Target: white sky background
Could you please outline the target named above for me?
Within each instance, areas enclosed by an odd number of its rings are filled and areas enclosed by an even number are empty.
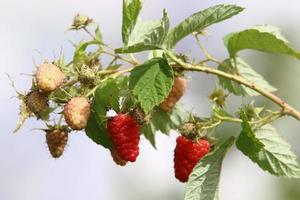
[[[74,15],[79,12],[89,15],[100,25],[106,42],[116,47],[121,46],[121,0],[87,0],[83,1],[75,0],[53,0],[49,1],[33,0],[20,1],[16,0],[0,0],[0,87],[1,93],[0,158],[0,200],[54,200],[65,199],[80,200],[84,199],[95,200],[179,200],[183,198],[184,186],[173,177],[173,152],[176,134],[169,137],[162,135],[157,135],[158,151],[154,150],[146,140],[142,138],[140,155],[136,163],[122,168],[115,165],[112,161],[108,152],[103,148],[96,145],[82,133],[75,133],[70,135],[69,146],[61,159],[53,160],[50,156],[46,147],[44,135],[39,131],[29,131],[33,128],[40,128],[42,124],[30,119],[18,134],[10,134],[16,125],[19,102],[15,99],[9,99],[14,93],[4,73],[9,73],[16,82],[16,86],[22,90],[27,90],[30,86],[30,77],[18,75],[22,73],[31,73],[34,69],[33,59],[38,63],[44,59],[34,50],[40,51],[44,58],[53,59],[54,53],[57,57],[62,46],[67,57],[71,57],[72,47],[67,39],[77,40],[83,38],[83,34],[76,34],[65,31],[71,22]],[[248,8],[243,13],[227,21],[209,28],[210,36],[203,40],[206,45],[218,58],[226,58],[226,52],[221,39],[225,34],[258,24],[266,23],[278,26],[285,32],[299,32],[299,16],[300,2],[296,0],[285,1],[281,0],[224,1],[178,0],[145,0],[142,17],[147,20],[160,18],[162,14],[162,9],[167,8],[172,26],[192,13],[218,3],[234,3]],[[224,163],[220,190],[222,200],[259,200],[274,199],[271,191],[265,189],[272,186],[277,180],[261,170],[240,154],[232,150]],[[205,75],[196,75],[190,84],[188,94],[184,97],[183,102],[188,108],[192,108],[200,115],[209,115],[209,103],[207,97],[214,85],[215,79]],[[196,47],[192,38],[188,38],[181,42],[177,49],[195,56],[200,55],[199,51]],[[282,124],[290,122],[289,128],[295,130],[299,129],[299,124],[289,120],[285,120],[276,127],[282,130],[286,129]],[[300,40],[291,34],[290,41],[300,50]],[[293,104],[299,108],[300,104]],[[297,68],[292,69],[298,73]],[[294,63],[299,66],[299,61]]]

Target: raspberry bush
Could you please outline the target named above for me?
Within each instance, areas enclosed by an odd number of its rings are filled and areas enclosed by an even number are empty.
[[[180,182],[186,182],[185,200],[217,200],[222,161],[228,149],[235,145],[241,152],[255,163],[263,170],[273,175],[291,178],[300,178],[300,169],[296,155],[291,151],[291,147],[276,131],[270,123],[285,116],[289,116],[300,122],[300,113],[281,98],[275,95],[276,89],[239,56],[241,51],[248,49],[277,54],[281,54],[300,59],[300,53],[289,46],[287,39],[280,33],[278,28],[268,25],[257,26],[229,34],[224,37],[225,47],[228,51],[228,57],[220,60],[211,55],[201,43],[201,38],[206,35],[202,34],[212,25],[228,19],[242,12],[244,8],[234,5],[217,5],[195,13],[171,29],[168,15],[165,10],[161,19],[154,21],[143,21],[138,18],[142,7],[142,0],[123,0],[122,47],[113,48],[104,41],[99,28],[91,18],[80,14],[76,15],[70,29],[87,33],[89,40],[80,42],[75,45],[73,58],[66,62],[63,57],[50,62],[46,61],[38,66],[33,77],[31,89],[23,93],[16,91],[21,102],[20,109],[20,120],[15,131],[19,130],[27,118],[32,117],[44,121],[47,127],[43,129],[51,155],[56,159],[62,155],[68,140],[76,130],[84,130],[85,134],[94,142],[107,150],[116,164],[122,166],[139,160],[139,142],[141,137],[146,138],[155,147],[155,135],[160,133],[169,134],[171,130],[177,130],[179,135],[174,148],[174,175]],[[209,97],[212,101],[211,116],[197,116],[178,103],[188,87],[186,72],[203,73],[217,76],[219,84]],[[229,112],[225,101],[229,95],[233,95],[253,99],[257,96],[263,96],[278,106],[278,111],[263,107],[257,107],[255,101],[249,104],[242,104],[236,112]],[[174,46],[187,36],[193,36],[203,53],[205,59],[192,58],[175,51]],[[236,130],[240,134],[221,140],[215,133],[215,129],[225,122],[240,124],[241,130]],[[148,52],[149,56],[144,60],[137,60],[136,55],[141,52]],[[101,62],[103,57],[111,57],[110,62]]]

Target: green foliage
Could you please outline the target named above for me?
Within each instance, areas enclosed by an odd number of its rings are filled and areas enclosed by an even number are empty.
[[[86,135],[91,139],[97,144],[101,145],[104,147],[108,149],[112,149],[112,147],[113,147],[110,139],[108,136],[108,134],[105,121],[101,121],[98,116],[96,112],[93,109],[92,111],[89,118],[87,126],[85,129]]]
[[[200,31],[211,25],[216,23],[227,19],[243,11],[243,8],[238,6],[232,5],[216,5],[218,6],[211,7],[204,10],[196,13],[192,15],[179,24],[170,31],[166,39],[165,44],[167,48],[172,48],[182,39],[191,33]]]
[[[280,33],[278,28],[268,25],[263,25],[247,29],[243,31],[238,32],[227,35],[224,39],[225,45],[227,48],[231,57],[233,57],[240,51],[246,49],[250,49],[257,50],[265,52],[280,54],[284,54],[292,56],[296,58],[300,59],[300,53],[292,49],[289,45],[287,40]]]
[[[267,171],[272,174],[278,176],[283,176],[293,178],[300,178],[300,168],[298,162],[295,160],[297,159],[296,155],[292,152],[288,143],[284,141],[281,137],[271,125],[266,125],[262,127],[257,129],[253,129],[250,125],[247,118],[246,113],[241,112],[241,117],[243,121],[242,126],[242,131],[236,143],[239,150],[240,150],[254,162],[258,164],[262,169]]]
[[[160,49],[168,32],[169,26],[169,21],[167,13],[164,11],[162,20],[158,21],[152,21],[146,22],[138,21],[134,29],[130,35],[128,41],[128,45],[122,48],[121,48],[114,50],[118,53],[132,53],[139,52],[147,50]]]
[[[184,200],[218,200],[219,198],[218,192],[219,188],[219,183],[222,164],[223,159],[228,149],[231,147],[234,142],[234,138],[231,137],[221,145],[215,148],[215,150],[207,155],[199,161],[197,165],[194,167],[193,171],[189,177],[188,182],[186,186],[186,190]]]
[[[128,43],[129,37],[135,26],[140,12],[142,7],[142,2],[139,0],[123,0],[123,13],[122,34],[123,42],[126,46]]]
[[[219,64],[218,69],[227,73],[235,75],[238,75],[244,78],[248,81],[252,83],[254,83],[261,88],[262,88],[267,91],[272,92],[276,91],[276,88],[275,88],[268,83],[262,76],[252,69],[252,67],[245,62],[242,58],[238,57],[234,58],[229,58],[222,62],[224,63],[220,65]],[[236,95],[240,95],[245,96],[245,95],[254,96],[260,95],[260,94],[250,88],[233,81],[223,77],[219,76],[219,81],[223,88],[228,90]]]
[[[176,105],[171,112],[165,112],[158,108],[154,110],[151,119],[150,123],[143,127],[141,131],[144,135],[146,139],[148,139],[151,144],[155,147],[156,147],[155,136],[156,132],[159,131],[164,134],[169,134],[172,129],[176,129],[180,127],[183,123],[187,121],[189,117],[189,113],[180,105]]]
[[[114,79],[108,79],[96,90],[92,106],[92,111],[89,119],[88,124],[85,130],[88,137],[90,137],[95,143],[100,144],[106,148],[112,148],[111,142],[108,136],[106,126],[106,114],[109,109],[112,109],[118,112],[120,111],[119,104],[119,94],[120,92],[117,84]]]
[[[164,58],[153,58],[145,63],[133,69],[130,76],[129,88],[132,90],[133,94],[137,99],[140,104],[142,109],[147,113],[152,110],[155,106],[159,105],[166,97],[169,93],[172,87],[173,79],[173,71],[167,60]]]
[[[99,41],[93,40],[92,41],[84,42],[79,43],[76,47],[73,58],[73,63],[74,65],[84,62],[84,61],[87,57],[86,52],[85,52],[88,46],[93,45],[101,45],[101,43]],[[96,36],[99,37],[99,36],[100,35]]]
[[[103,37],[99,27],[98,25],[95,31],[95,36],[96,40],[100,43],[102,43]]]

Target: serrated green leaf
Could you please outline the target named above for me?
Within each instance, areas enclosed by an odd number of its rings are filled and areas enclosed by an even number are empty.
[[[141,105],[141,108],[147,113],[152,110],[155,106],[159,105],[166,97],[169,93],[172,87],[173,81],[173,71],[167,60],[164,58],[154,58],[141,65],[134,68],[131,72],[129,83],[129,88],[132,90],[133,94]]]
[[[93,110],[90,115],[87,125],[87,126],[85,129],[85,131],[88,137],[93,140],[96,144],[102,145],[104,147],[108,149],[112,149],[113,146],[111,141],[108,135],[106,125],[106,121],[104,121],[98,117],[97,113]]]
[[[198,162],[198,164],[194,167],[193,171],[189,177],[188,182],[186,186],[186,190],[184,200],[218,200],[219,183],[222,164],[223,159],[227,151],[232,145],[234,143],[234,139],[235,138],[231,137],[221,145]]]
[[[223,61],[223,64],[218,66],[218,69],[225,72],[232,74],[238,75],[244,78],[250,82],[254,83],[260,87],[270,92],[272,92],[276,91],[276,88],[269,84],[263,77],[263,76],[254,71],[250,65],[245,62],[242,58],[238,57],[234,58],[230,58]],[[235,95],[239,95],[246,96],[244,95],[255,96],[260,95],[260,94],[248,87],[239,84],[226,78],[219,76],[219,80],[222,87],[230,92],[234,93]]]
[[[169,29],[169,21],[167,13],[164,11],[163,17],[161,21],[156,21],[144,22],[138,21],[128,40],[128,45],[122,48],[116,49],[116,53],[134,53],[143,51],[148,50],[158,49],[161,48]]]
[[[125,45],[129,45],[128,44],[129,37],[135,26],[140,12],[142,7],[142,2],[139,0],[123,0],[123,9],[122,28],[122,36],[123,42]]]
[[[92,106],[92,110],[86,129],[85,129],[87,136],[91,138],[95,142],[107,148],[111,149],[111,142],[108,136],[106,126],[106,120],[107,122],[106,116],[107,110],[111,108],[118,112],[120,111],[119,104],[119,95],[120,91],[116,82],[114,79],[108,79],[100,86],[98,88],[95,92],[95,96],[94,97]]]
[[[171,112],[166,112],[159,109],[159,108],[154,111],[151,119],[150,123],[142,128],[141,131],[154,147],[155,147],[155,135],[157,131],[159,131],[163,133],[168,135],[172,129],[174,129],[173,130],[178,128],[185,122],[189,119],[189,114],[181,105],[177,104],[173,109]]]
[[[283,176],[291,178],[300,178],[300,168],[297,159],[296,155],[291,151],[291,146],[281,138],[281,136],[276,132],[275,128],[270,125],[266,125],[254,131],[249,124],[245,112],[241,112],[241,117],[243,121],[242,126],[243,129],[236,143],[239,150],[240,150],[254,162],[258,164],[263,170],[267,171],[272,174],[278,176]]]
[[[194,32],[202,30],[207,27],[211,25],[227,19],[241,12],[244,8],[238,6],[232,5],[216,5],[216,6],[208,8],[202,11],[196,13],[192,15],[183,21],[178,25],[171,30],[168,35],[166,39],[165,44],[167,48],[172,48],[182,39],[188,35]]]
[[[247,29],[243,31],[238,32],[227,35],[224,39],[225,44],[228,50],[231,57],[233,57],[240,51],[246,49],[251,49],[266,52],[272,53],[289,55],[294,57],[300,59],[300,52],[295,50],[290,47],[287,40],[281,34],[278,28],[268,25],[263,25]]]
[[[108,79],[95,91],[95,95],[94,100],[96,112],[100,115],[105,115],[107,110],[111,108],[118,112],[120,111],[119,101],[119,97],[120,91],[116,82],[116,80],[112,79]]]
[[[248,122],[248,120],[246,112],[242,111],[240,114],[242,121],[243,119],[242,126],[242,131],[239,136],[238,140],[236,142],[237,148],[241,150],[245,155],[250,156],[258,154],[264,146],[264,144],[256,138],[256,136]]]
[[[155,137],[156,133],[156,129],[153,123],[151,123],[146,126],[142,128],[141,133],[143,133],[143,134],[147,140],[151,143],[151,144],[156,150],[156,142]]]

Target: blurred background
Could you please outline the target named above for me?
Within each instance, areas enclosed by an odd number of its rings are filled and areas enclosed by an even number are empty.
[[[179,200],[183,199],[184,186],[175,179],[173,173],[173,151],[175,144],[176,133],[172,133],[170,137],[157,133],[157,150],[153,149],[147,140],[142,139],[140,156],[135,164],[130,164],[124,168],[114,165],[108,151],[96,145],[82,133],[72,134],[67,148],[62,158],[57,160],[51,158],[46,146],[44,133],[33,128],[42,128],[43,124],[29,119],[18,134],[11,134],[18,119],[19,100],[12,98],[15,94],[5,73],[9,73],[16,82],[16,87],[21,91],[29,90],[31,77],[23,73],[34,73],[35,63],[40,64],[45,58],[52,60],[58,57],[62,49],[67,58],[71,58],[73,47],[68,40],[78,41],[87,37],[82,33],[76,33],[67,31],[75,14],[80,13],[88,15],[100,25],[105,41],[115,47],[121,47],[121,36],[120,32],[122,0],[53,0],[49,1],[33,0],[22,1],[16,0],[0,0],[0,85],[1,93],[0,158],[0,200],[55,200],[62,199],[83,200]],[[167,8],[172,26],[195,12],[219,3],[231,3],[243,6],[247,9],[238,16],[209,28],[209,36],[202,39],[209,51],[219,59],[226,58],[227,53],[223,45],[222,38],[225,34],[259,24],[269,24],[280,27],[283,33],[291,42],[293,47],[300,50],[300,25],[299,14],[300,2],[296,0],[271,0],[267,1],[255,0],[248,1],[240,0],[227,1],[213,0],[209,1],[189,0],[145,0],[142,15],[143,20],[157,19],[161,17],[163,8]],[[300,182],[296,180],[288,180],[274,177],[264,172],[233,147],[224,162],[220,186],[220,200],[300,200]],[[250,51],[246,51],[240,54],[247,61],[271,83],[278,88],[277,94],[300,110],[299,84],[300,62],[293,58]],[[210,102],[207,98],[217,82],[216,78],[205,74],[188,74],[191,78],[187,94],[182,100],[186,107],[201,116],[209,116]],[[290,118],[284,118],[273,124],[281,135],[292,144],[293,151],[300,157],[299,133],[300,123]],[[178,44],[177,50],[196,58],[203,57],[193,38],[189,37]],[[217,132],[222,135],[235,135],[239,133],[239,126],[226,125]],[[242,102],[241,98],[230,97],[228,107],[232,110]],[[270,108],[277,108],[273,104],[259,97],[256,105],[265,105]]]

